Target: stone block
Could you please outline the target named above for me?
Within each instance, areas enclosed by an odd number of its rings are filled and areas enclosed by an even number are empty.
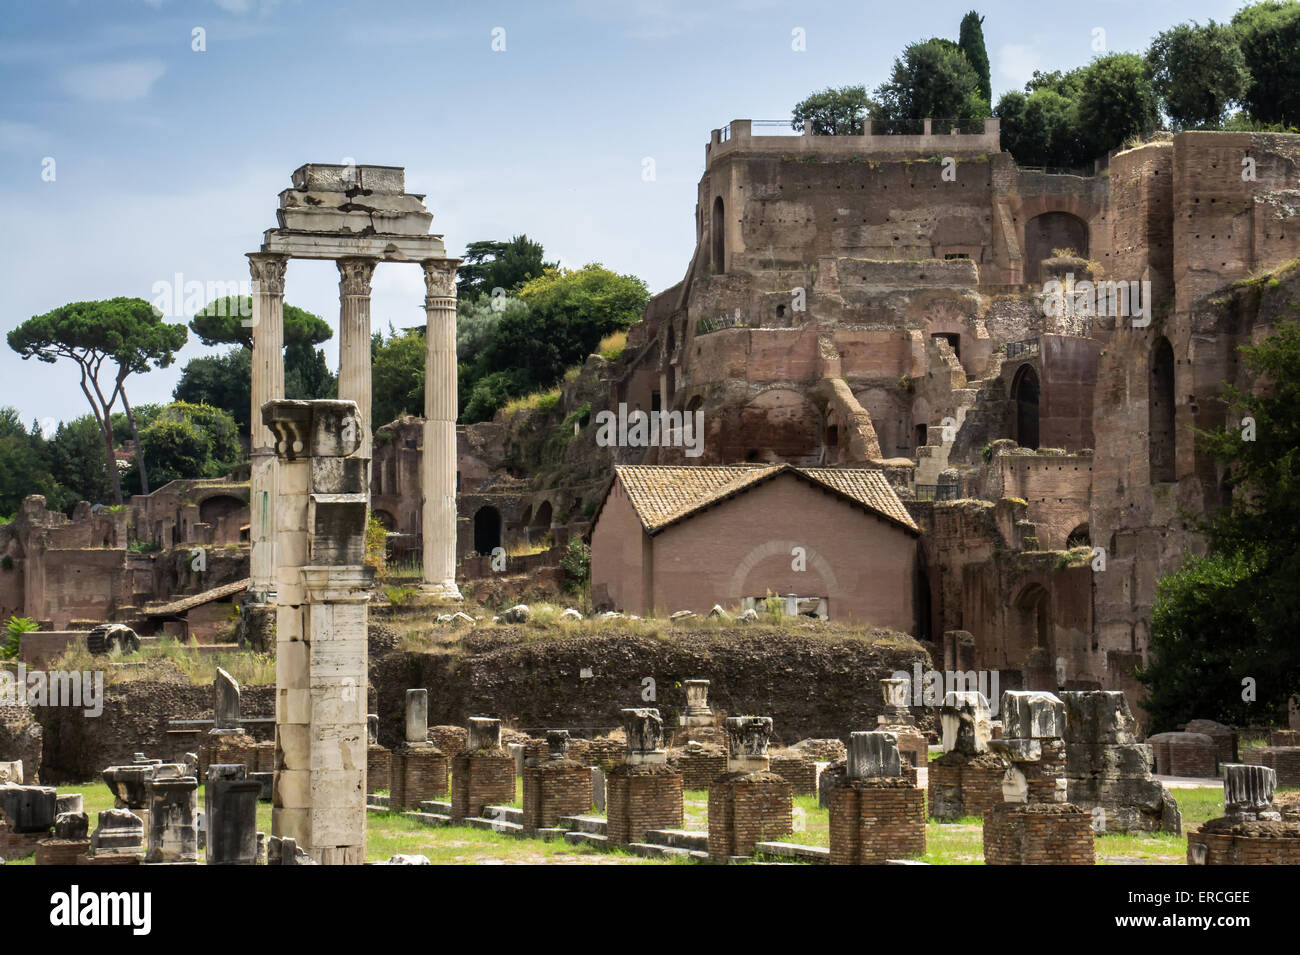
[[[978,755],[988,751],[988,743],[991,738],[991,722],[990,705],[983,695],[976,691],[947,692],[940,713],[942,736],[942,746],[945,753],[956,751],[968,755]]]
[[[901,773],[901,760],[898,749],[896,736],[890,732],[851,732],[848,746],[847,767],[847,778],[859,780],[882,777],[898,777]]]
[[[1066,708],[1065,739],[1069,743],[1120,745],[1137,743],[1137,726],[1129,708],[1125,694],[1121,691],[1096,690],[1092,691],[1063,691],[1060,696]]]
[[[52,787],[0,784],[0,815],[7,820],[10,828],[17,833],[37,833],[48,832],[55,824],[57,791]]]
[[[1020,691],[1012,690],[1003,692],[1001,706],[1004,738],[1036,739],[1063,738],[1066,731],[1066,705],[1054,694],[1042,691]]]

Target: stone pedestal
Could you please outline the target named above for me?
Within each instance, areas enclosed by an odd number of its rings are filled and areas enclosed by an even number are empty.
[[[52,787],[0,784],[0,817],[4,818],[13,832],[22,833],[46,833],[55,825],[58,791]]]
[[[1090,865],[1095,864],[1093,814],[1067,802],[1065,735],[1067,718],[1066,704],[1052,693],[1041,691],[1007,691],[1002,695],[1003,737],[989,742],[989,749],[1001,757],[1008,768],[1003,780],[1003,801],[985,813],[983,835],[985,862],[990,865],[1028,865],[1049,864]]]
[[[833,865],[881,864],[889,859],[924,855],[926,848],[924,793],[903,773],[904,765],[893,734],[881,731],[851,733],[844,775],[828,788],[828,804],[830,823],[830,859]]]
[[[624,763],[612,767],[606,777],[607,835],[609,842],[615,845],[641,841],[650,829],[681,828],[683,817],[682,777],[680,772],[667,764],[667,754],[660,748],[663,740],[663,721],[657,708],[630,708],[620,711],[627,742]]]
[[[98,826],[91,836],[91,849],[95,858],[122,856],[142,856],[144,851],[144,826],[142,820],[128,809],[113,809],[98,812]]]
[[[709,789],[708,812],[708,850],[711,858],[722,862],[730,856],[752,856],[756,842],[767,841],[792,831],[793,789],[789,781],[772,772],[767,751],[772,729],[771,717],[734,717],[726,719],[725,726],[728,736],[727,772],[713,781]]]
[[[586,814],[593,807],[593,779],[591,768],[566,756],[568,732],[548,732],[548,757],[525,766],[523,773],[523,824],[525,832],[533,832],[538,829],[554,827],[561,816]]]
[[[244,766],[227,764],[210,767],[205,793],[205,813],[207,828],[206,862],[210,865],[255,865],[257,853],[257,806],[261,793],[261,782],[248,777]]]
[[[368,505],[367,460],[359,453],[368,427],[353,401],[271,401],[262,410],[261,419],[276,435],[276,572],[277,640],[276,775],[272,817],[273,835],[292,840],[320,864],[364,864],[365,857],[366,688],[367,682],[367,602],[374,569],[364,566],[364,537]]]
[[[1002,782],[1004,767],[1002,759],[988,752],[991,729],[990,707],[983,694],[974,691],[948,692],[940,711],[944,755],[928,763],[928,811],[931,818],[949,822],[967,816],[983,817],[984,813],[1002,801]]]
[[[198,780],[194,777],[153,778],[148,782],[149,808],[148,845],[145,862],[154,863],[192,863],[197,861],[198,854],[196,821]]]

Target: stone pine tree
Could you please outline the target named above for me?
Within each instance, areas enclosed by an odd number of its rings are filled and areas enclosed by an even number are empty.
[[[983,17],[973,10],[963,17],[960,27],[958,45],[977,74],[980,86],[980,91],[986,102],[992,103],[990,65],[982,30]]]
[[[116,298],[109,300],[72,303],[33,317],[7,334],[8,345],[25,359],[34,358],[51,364],[66,358],[79,368],[80,384],[102,433],[108,472],[116,505],[122,503],[121,482],[116,463],[112,414],[120,398],[136,443],[136,460],[144,494],[149,488],[139,435],[124,384],[131,374],[169,366],[189,335],[184,324],[166,324],[154,306],[140,298]]]

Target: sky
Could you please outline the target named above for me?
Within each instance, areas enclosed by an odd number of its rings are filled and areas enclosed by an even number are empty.
[[[4,331],[64,303],[131,295],[153,301],[158,282],[247,282],[246,252],[257,251],[294,169],[307,162],[403,165],[408,192],[422,193],[451,255],[473,241],[528,234],[567,268],[594,262],[643,278],[653,294],[682,279],[693,251],[696,189],[710,132],[735,118],[784,119],[796,102],[822,87],[882,83],[903,46],[936,35],[956,39],[961,19],[975,0],[927,0],[923,3],[742,0],[574,0],[509,3],[382,0],[3,0],[0,23],[0,263],[6,293],[0,325]],[[1230,20],[1241,0],[987,2],[979,3],[995,94],[1022,87],[1034,69],[1073,69],[1104,52],[1144,51],[1153,35],[1181,21]],[[0,343],[0,400],[46,428],[89,412],[74,365],[25,361]],[[419,266],[387,263],[376,269],[371,313],[375,329],[423,325],[423,282]],[[338,328],[338,274],[333,262],[294,260],[287,270],[286,302],[316,312]],[[192,336],[173,366],[128,380],[132,404],[169,401],[183,363],[210,350]],[[336,338],[324,350],[337,368]]]

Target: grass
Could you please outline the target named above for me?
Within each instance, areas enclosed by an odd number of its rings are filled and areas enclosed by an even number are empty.
[[[558,407],[560,399],[560,391],[557,387],[549,390],[538,391],[525,396],[509,400],[504,406],[503,410],[506,415],[514,414],[524,410],[536,410],[546,413],[553,411]]]
[[[435,864],[690,864],[685,858],[645,859],[625,852],[530,839],[462,826],[429,827],[396,813],[369,813],[367,817],[367,861],[380,863],[398,854],[422,854]],[[1186,855],[1186,835],[1148,834],[1100,834],[1096,840],[1097,863],[1138,862],[1150,864],[1184,864]],[[920,861],[938,865],[983,865],[982,819],[967,817],[951,822],[927,822],[927,851]],[[795,831],[778,840],[821,847],[829,846],[829,818],[814,796],[797,796],[794,800]],[[1182,812],[1185,831],[1222,814],[1222,790],[1216,786],[1173,790]],[[93,829],[98,811],[113,807],[113,797],[99,781],[77,786],[59,787],[60,793],[80,792]],[[690,790],[683,792],[685,830],[707,831],[707,791]],[[271,806],[267,803],[258,803],[257,827],[260,832],[271,833]],[[517,785],[513,807],[521,807],[523,786]],[[33,864],[33,856],[11,860],[9,864]],[[204,795],[200,786],[197,803],[202,807]],[[1278,793],[1297,791],[1285,788]]]
[[[124,655],[116,652],[105,655],[92,655],[82,642],[75,642],[49,666],[52,670],[104,670],[107,685],[157,677],[159,668],[178,670],[194,685],[212,684],[218,667],[227,671],[242,685],[267,685],[275,683],[275,659],[271,655],[246,651],[200,652],[197,644],[186,644],[164,636],[155,643],[144,643],[138,652]],[[138,667],[104,665],[111,664],[144,664]]]
[[[597,348],[597,353],[603,358],[612,362],[620,359],[625,349],[627,341],[627,331],[617,331],[601,339]]]

